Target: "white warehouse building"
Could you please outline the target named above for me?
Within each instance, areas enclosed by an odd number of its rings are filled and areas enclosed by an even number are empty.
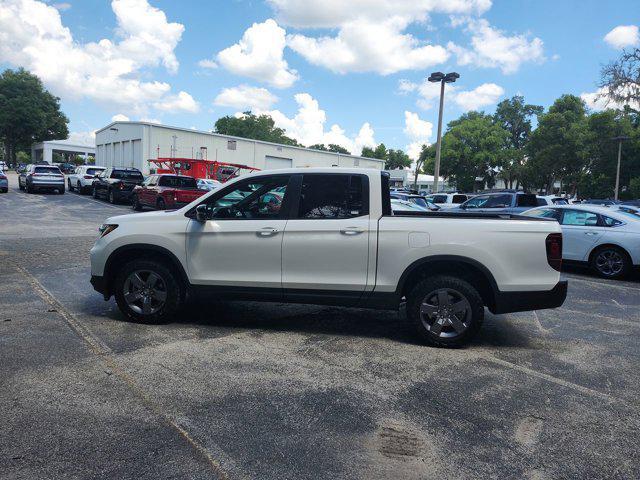
[[[384,169],[384,160],[354,156],[223,135],[208,132],[144,122],[116,121],[96,132],[96,165],[109,167],[114,166],[136,167],[145,175],[150,173],[149,159],[174,158],[205,159],[244,165],[262,170],[267,169],[299,167],[355,167]]]

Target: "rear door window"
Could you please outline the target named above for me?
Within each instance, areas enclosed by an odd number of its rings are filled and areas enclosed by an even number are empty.
[[[467,196],[465,195],[453,195],[452,199],[452,203],[455,204],[460,204],[466,201],[467,200]]]
[[[496,195],[488,197],[488,198],[484,205],[480,206],[483,208],[505,208],[511,206],[511,196],[507,194],[505,195]]]
[[[447,199],[447,196],[445,195],[435,195],[433,198],[433,203],[446,203]]]
[[[597,214],[589,212],[576,210],[565,209],[564,214],[562,220],[562,225],[571,226],[597,226],[598,222],[598,218]]]
[[[538,200],[536,196],[532,194],[517,194],[516,197],[516,207],[534,207],[539,206]]]
[[[169,176],[161,176],[160,179],[160,186],[175,188],[184,189],[196,189],[197,187],[196,180],[191,177]]]
[[[143,178],[142,174],[138,171],[132,170],[114,170],[111,175],[111,178],[115,179],[128,180],[142,180]]]
[[[345,219],[368,215],[368,204],[365,200],[364,185],[368,178],[361,175],[319,174],[317,175],[304,175],[302,185],[297,218],[302,219]]]

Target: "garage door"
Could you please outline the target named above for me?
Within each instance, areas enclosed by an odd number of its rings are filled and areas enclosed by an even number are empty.
[[[265,158],[265,169],[269,170],[270,169],[292,168],[292,159],[279,157],[267,156]]]

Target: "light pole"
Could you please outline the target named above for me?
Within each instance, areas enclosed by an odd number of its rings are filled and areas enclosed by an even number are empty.
[[[460,77],[459,73],[453,72],[445,74],[441,72],[434,72],[428,77],[428,81],[434,83],[441,82],[439,112],[438,123],[437,138],[436,153],[434,175],[434,184],[433,189],[435,194],[438,190],[439,177],[440,169],[441,147],[442,127],[443,107],[444,99],[445,83],[453,83]]]
[[[618,148],[617,164],[616,177],[615,188],[614,199],[617,201],[619,197],[619,187],[620,175],[621,161],[622,143],[631,137],[625,136],[619,136],[611,139],[614,141],[619,141]]]

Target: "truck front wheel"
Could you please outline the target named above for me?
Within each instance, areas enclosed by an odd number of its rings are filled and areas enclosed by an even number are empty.
[[[477,334],[484,318],[484,307],[482,299],[477,290],[469,283],[459,278],[448,276],[435,276],[420,281],[411,291],[407,297],[407,315],[425,341],[430,345],[448,347],[460,346],[468,342]]]
[[[182,303],[182,294],[178,276],[162,262],[151,260],[135,260],[125,264],[119,271],[114,283],[115,299],[120,310],[129,320],[140,323],[154,324],[163,323],[170,320],[180,308]]]

